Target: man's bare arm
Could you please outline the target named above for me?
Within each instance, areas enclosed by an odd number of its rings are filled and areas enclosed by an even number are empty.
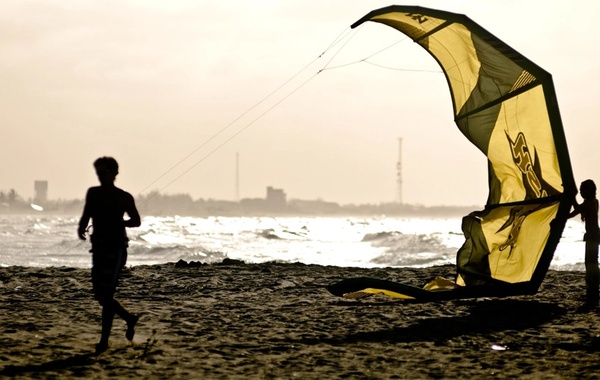
[[[83,213],[80,219],[77,232],[79,239],[84,240],[86,240],[86,232],[89,221],[91,217],[89,209],[90,197],[90,192],[88,189],[88,193],[86,195],[85,205],[84,208]]]
[[[139,227],[141,224],[141,218],[135,204],[134,198],[129,194],[127,194],[126,211],[130,219],[123,221],[125,227]]]

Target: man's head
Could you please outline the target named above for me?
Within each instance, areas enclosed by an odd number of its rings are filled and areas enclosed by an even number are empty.
[[[113,183],[118,173],[118,163],[114,158],[110,157],[99,157],[94,163],[95,170],[101,184],[108,184]]]

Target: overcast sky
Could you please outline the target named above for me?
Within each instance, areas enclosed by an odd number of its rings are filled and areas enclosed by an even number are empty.
[[[33,180],[48,180],[50,198],[83,198],[87,188],[97,184],[92,165],[97,156],[112,155],[122,166],[116,184],[136,196],[156,189],[166,193],[189,193],[195,198],[236,199],[236,154],[239,154],[239,197],[264,197],[267,185],[284,189],[290,199],[320,199],[345,203],[374,203],[395,201],[397,195],[396,176],[399,137],[403,139],[403,202],[428,205],[484,205],[487,195],[486,158],[464,138],[453,123],[450,95],[443,75],[432,58],[396,30],[370,22],[351,32],[349,26],[370,11],[395,3],[385,1],[331,0],[126,1],[106,0],[50,1],[2,0],[0,8],[0,191],[13,188],[25,198],[33,197]],[[590,177],[600,181],[599,101],[600,1],[559,2],[516,0],[418,1],[418,5],[465,14],[553,75],[577,183]]]

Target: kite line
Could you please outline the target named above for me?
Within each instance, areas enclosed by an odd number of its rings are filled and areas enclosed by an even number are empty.
[[[143,188],[137,193],[140,195],[184,163],[211,142],[228,130],[240,120],[283,89],[336,46],[342,44],[339,48],[325,64],[321,68],[308,78],[284,95],[256,117],[247,123],[217,146],[199,159],[173,179],[160,188],[150,196],[144,199],[143,203],[147,202],[184,176],[254,124],[307,84],[319,74],[327,70],[337,69],[360,63],[367,63],[382,68],[405,71],[426,72],[440,72],[442,71],[419,70],[392,68],[367,61],[371,58],[393,47],[407,38],[405,37],[394,43],[369,55],[365,58],[348,63],[330,67],[331,63],[335,58],[346,46],[354,37],[360,28],[356,30],[345,28],[330,44],[325,50],[276,88],[203,142],[196,148],[182,158]]]

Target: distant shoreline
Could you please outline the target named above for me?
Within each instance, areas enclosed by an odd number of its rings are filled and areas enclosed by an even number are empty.
[[[274,205],[269,203],[264,199],[244,199],[238,202],[221,200],[203,199],[193,200],[187,195],[180,195],[170,196],[161,195],[151,198],[140,197],[136,200],[141,215],[164,216],[172,216],[209,217],[213,216],[232,217],[427,217],[431,218],[448,217],[462,217],[474,211],[483,209],[484,206],[430,206],[394,203],[364,204],[353,204],[341,205],[337,203],[318,200],[310,201],[293,199],[281,204]],[[42,211],[33,209],[32,202],[21,201],[9,207],[0,208],[0,215],[18,215],[29,214],[37,216],[46,215],[79,215],[83,207],[83,200],[60,200],[34,204],[43,207]]]

